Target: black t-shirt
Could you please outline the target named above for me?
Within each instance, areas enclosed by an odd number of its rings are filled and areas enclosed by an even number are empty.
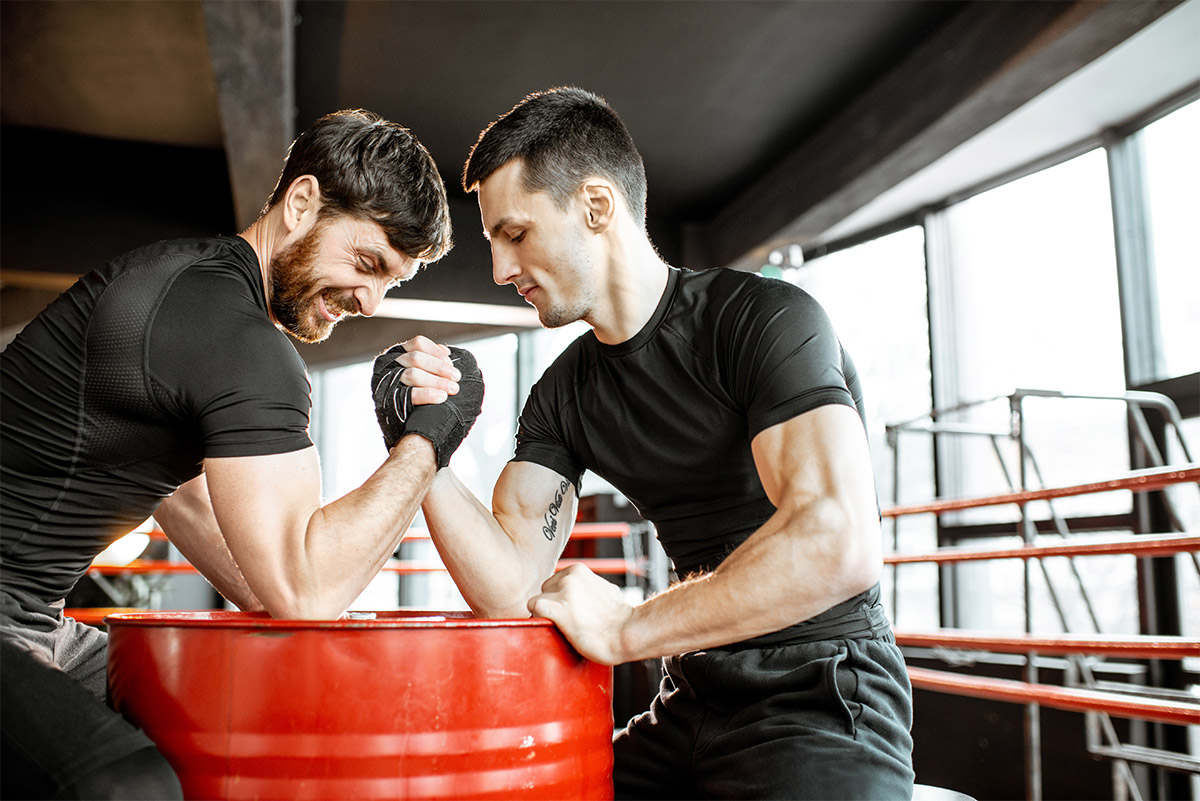
[[[248,243],[239,237],[162,242],[127,254],[85,276],[28,325],[0,357],[0,587],[49,604],[65,597],[98,552],[152,514],[162,499],[200,472],[203,458],[283,453],[311,446],[308,429],[311,390],[303,363],[289,339],[270,322],[257,257]]]
[[[714,567],[774,513],[755,468],[750,442],[760,431],[831,402],[850,406],[863,415],[861,389],[854,365],[838,340],[824,311],[809,294],[785,282],[724,268],[692,273],[672,269],[663,295],[651,319],[635,337],[616,345],[604,345],[589,331],[570,345],[534,385],[520,418],[515,460],[535,462],[554,470],[578,486],[583,470],[591,469],[626,495],[644,517],[654,523],[660,540],[681,574]]]

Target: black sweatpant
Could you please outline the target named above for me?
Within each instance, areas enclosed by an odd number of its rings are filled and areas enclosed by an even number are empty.
[[[686,654],[664,659],[665,677],[649,711],[633,719],[614,740],[614,785],[617,798],[674,799],[730,798],[749,799],[878,799],[893,801],[912,798],[914,776],[911,765],[911,689],[901,654],[890,632],[874,625],[842,637],[761,647],[733,647]],[[869,596],[857,611],[882,620],[882,611],[871,611]]]

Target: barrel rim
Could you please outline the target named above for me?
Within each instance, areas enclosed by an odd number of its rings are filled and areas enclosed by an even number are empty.
[[[489,629],[553,627],[553,622],[543,618],[511,619],[478,619],[469,612],[425,610],[390,610],[373,612],[374,619],[358,617],[328,620],[273,619],[265,612],[242,612],[223,610],[180,610],[156,611],[114,613],[106,616],[103,621],[108,627],[232,629],[282,630],[411,629]]]

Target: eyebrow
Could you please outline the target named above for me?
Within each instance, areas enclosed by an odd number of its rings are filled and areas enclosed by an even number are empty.
[[[505,227],[515,222],[515,218],[511,216],[505,216],[499,220],[489,229],[484,232],[486,236],[494,236],[500,232]]]
[[[407,269],[402,268],[399,272],[393,272],[392,267],[381,250],[375,246],[371,245],[366,245],[359,248],[359,252],[364,256],[368,256],[374,259],[378,269],[380,266],[386,276],[392,281],[401,281],[406,280],[411,277]],[[419,260],[417,263],[419,268]]]

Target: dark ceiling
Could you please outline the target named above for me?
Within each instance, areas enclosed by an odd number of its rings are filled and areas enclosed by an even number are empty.
[[[301,121],[349,104],[378,109],[413,127],[451,181],[455,179],[481,128],[530,92],[560,85],[582,86],[609,98],[622,115],[646,161],[655,213],[667,219],[703,218],[713,214],[850,99],[863,91],[961,8],[964,3],[922,0],[917,2],[641,2],[633,0],[590,2],[533,2],[301,3],[297,43],[298,108]]]
[[[846,216],[1125,40],[1178,4],[1170,0],[979,2],[940,0],[578,0],[456,0],[334,2],[311,0],[4,0],[0,5],[0,176],[3,180],[0,249],[6,332],[45,301],[36,287],[54,287],[118,253],[156,238],[230,233],[250,221],[272,186],[289,138],[321,114],[341,108],[365,107],[411,127],[439,162],[452,199],[457,245],[448,257],[397,292],[420,297],[519,305],[516,293],[493,286],[474,201],[457,186],[462,163],[481,128],[529,92],[567,83],[605,95],[622,115],[646,159],[651,233],[665,258],[691,267],[752,266],[782,240],[808,245]],[[323,352],[346,358],[333,344],[345,328],[346,347],[371,349],[379,336],[396,336],[401,320],[345,322]]]

